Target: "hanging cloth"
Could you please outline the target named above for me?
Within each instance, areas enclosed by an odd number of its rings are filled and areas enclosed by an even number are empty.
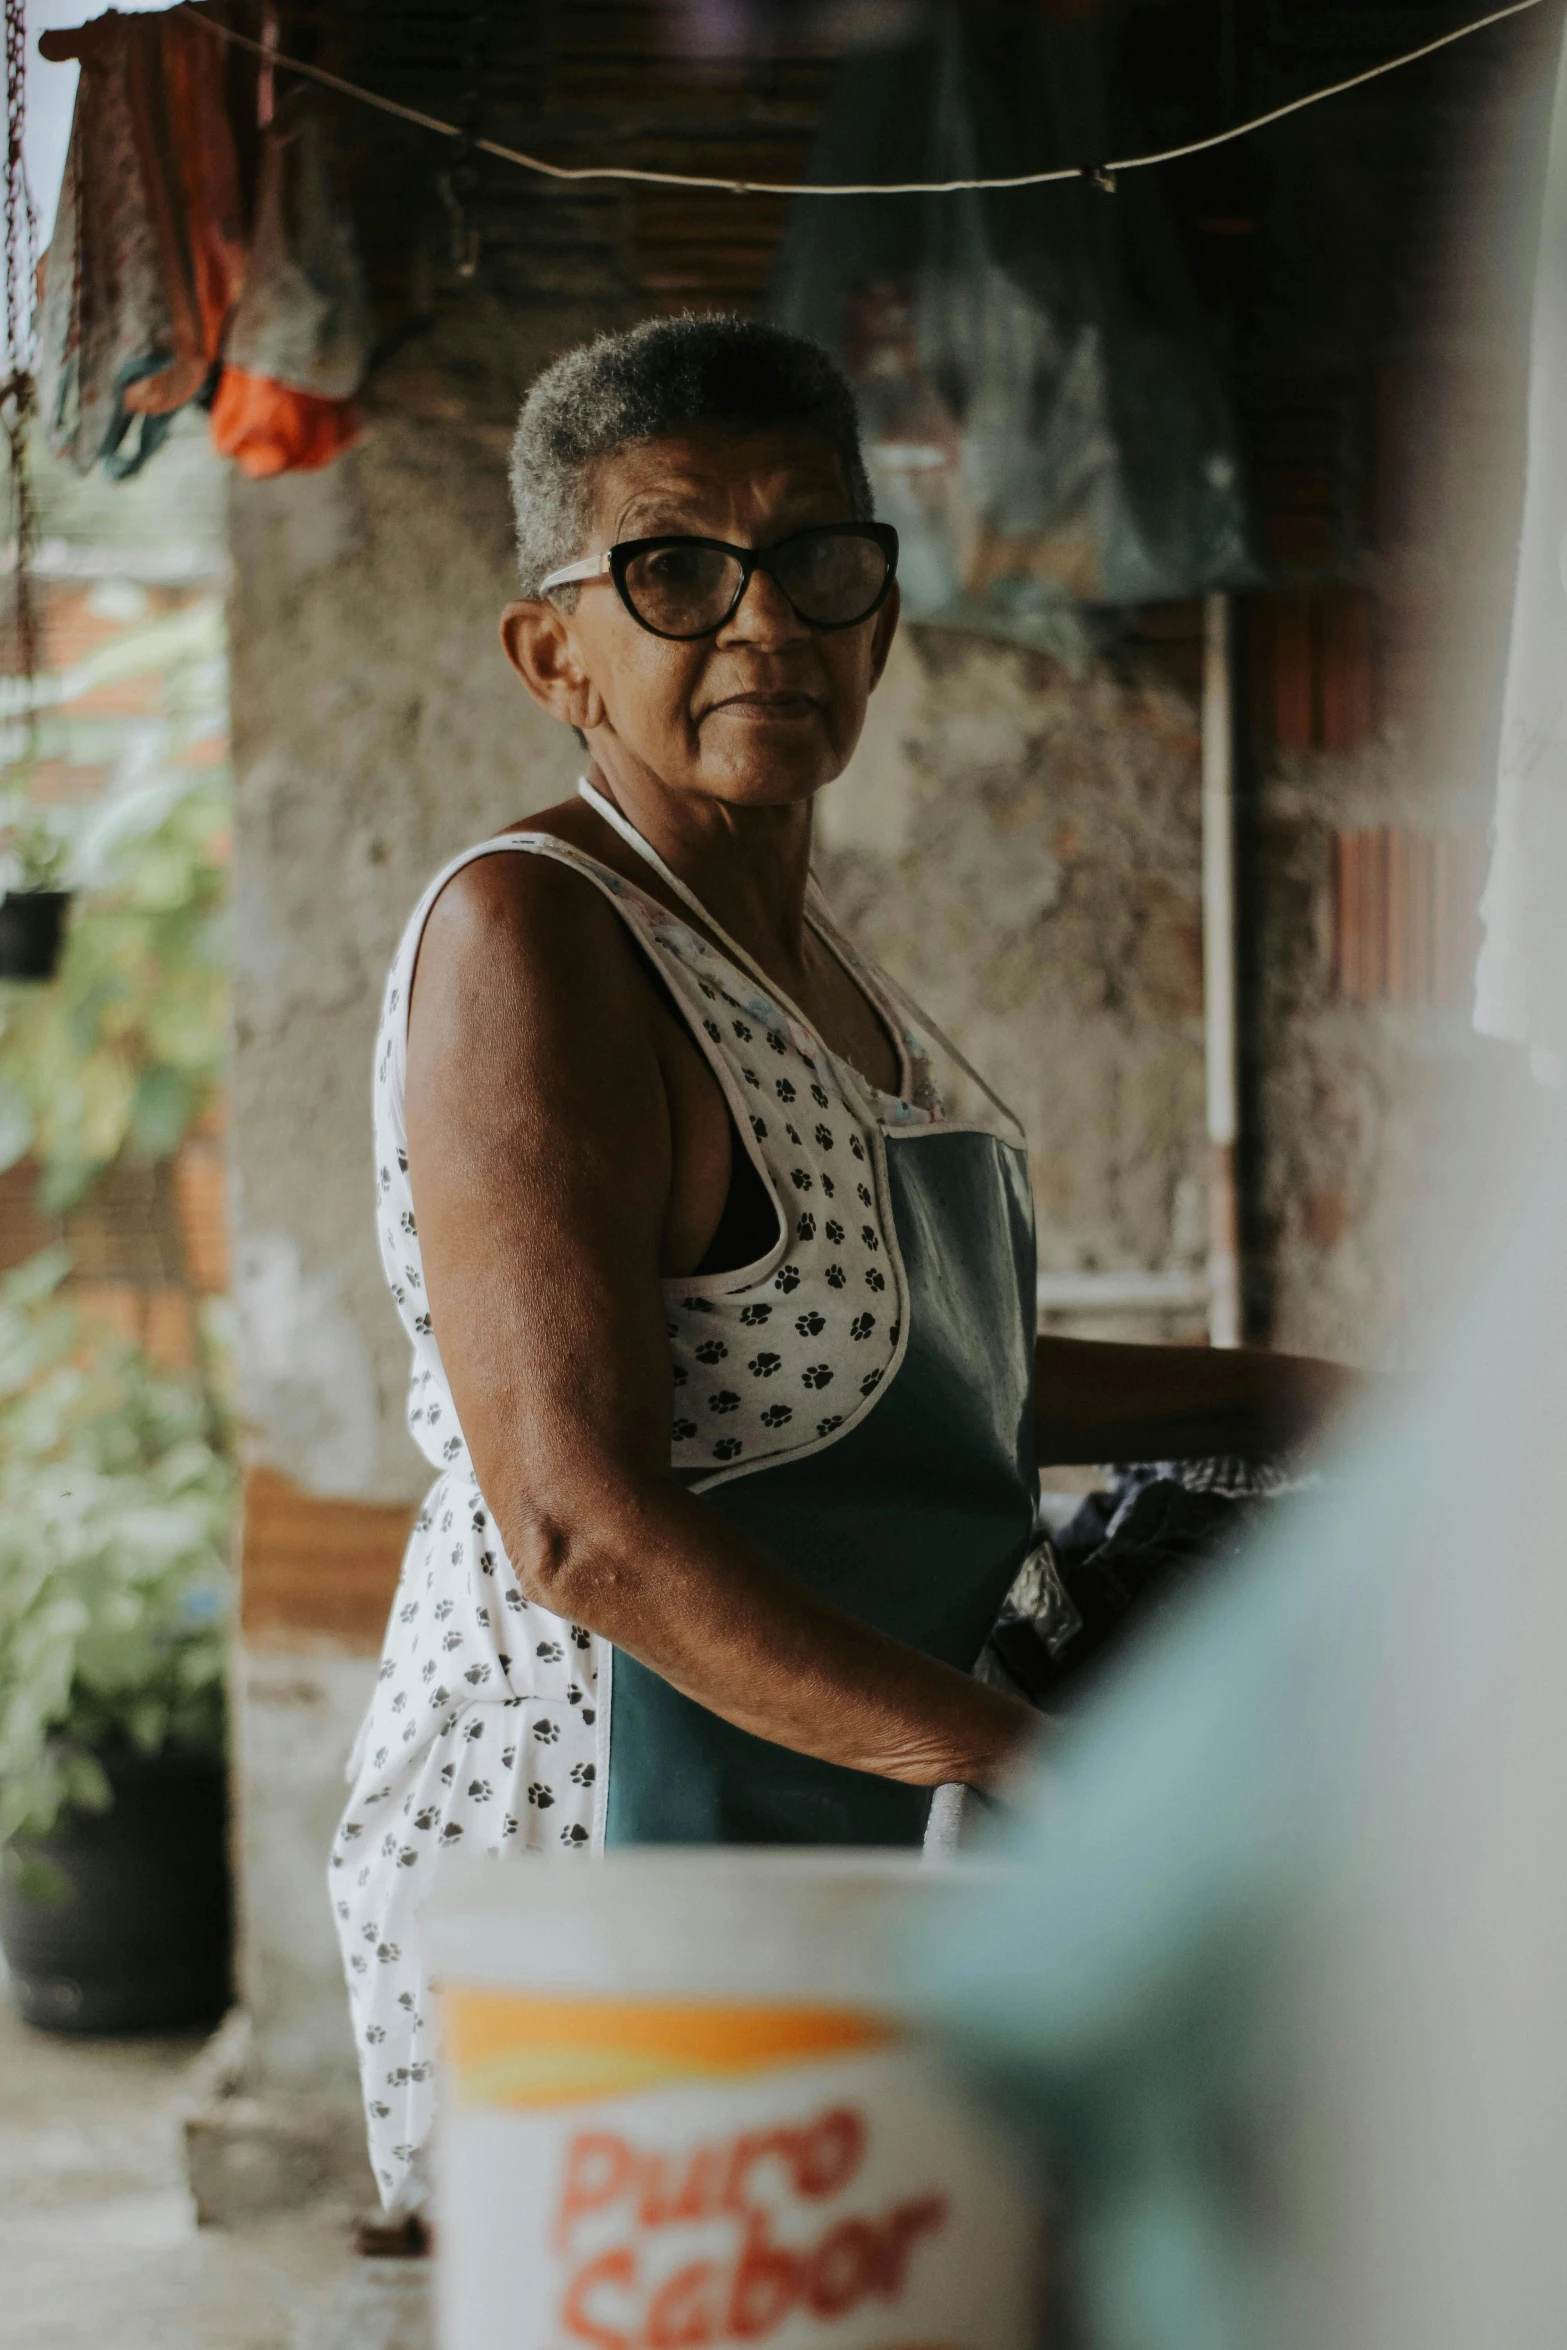
[[[1487,934],[1478,963],[1474,1023],[1481,1033],[1527,1043],[1537,1076],[1559,1085],[1567,1064],[1567,423],[1567,54],[1564,50],[1556,92],[1535,292],[1525,500],[1502,723],[1492,861],[1481,910]]]
[[[264,137],[252,252],[209,421],[214,445],[253,478],[322,466],[358,439],[359,424],[353,400],[368,368],[374,334],[370,305],[351,222],[337,201],[328,175],[319,122],[297,103],[283,109]]]
[[[1254,577],[1232,417],[1175,233],[1151,173],[1108,197],[1089,185],[925,195],[794,199],[773,268],[766,313],[778,324],[819,341],[838,358],[854,390],[876,508],[900,533],[900,589],[905,617],[992,634],[1076,659],[1088,649],[1080,607],[1142,604],[1246,584]],[[1022,168],[1031,159],[1086,162],[1135,142],[1134,127],[1114,117],[1115,61],[1102,20],[1058,10],[1022,29],[954,4],[932,12],[916,39],[849,57],[828,105],[808,176],[818,182],[961,181]]]
[[[235,151],[226,111],[221,53],[211,38],[178,14],[127,17],[112,12],[78,29],[43,34],[39,48],[49,60],[78,59],[81,75],[54,235],[44,262],[39,322],[39,400],[48,445],[83,474],[100,462],[115,479],[137,472],[167,434],[173,414],[204,391],[212,375],[244,270],[243,216]]]

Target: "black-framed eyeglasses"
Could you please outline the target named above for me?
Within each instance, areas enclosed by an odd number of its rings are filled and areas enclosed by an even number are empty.
[[[690,641],[719,631],[738,609],[755,570],[766,572],[804,624],[823,631],[850,628],[869,618],[885,600],[897,575],[898,539],[895,528],[877,522],[811,526],[765,549],[747,548],[699,536],[669,535],[627,541],[550,573],[538,590],[542,597],[558,587],[610,576],[629,615],[648,632],[673,641]]]

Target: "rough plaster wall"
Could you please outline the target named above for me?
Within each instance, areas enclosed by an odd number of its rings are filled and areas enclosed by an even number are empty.
[[[1030,1135],[1042,1270],[1155,1268],[1200,1262],[1205,1233],[1198,733],[1194,700],[1152,657],[1097,667],[1078,680],[1049,659],[973,637],[926,629],[900,635],[852,767],[821,802],[819,871],[837,910],[1021,1116]]]
[[[1394,740],[1357,757],[1292,761],[1261,792],[1259,842],[1261,972],[1254,1002],[1258,1078],[1253,1088],[1255,1189],[1253,1273],[1260,1318],[1275,1345],[1372,1366],[1413,1365],[1425,1359],[1459,1297],[1510,1228],[1529,1161],[1528,1142],[1550,1109],[1517,1051],[1473,1035],[1467,1000],[1446,1010],[1348,1002],[1337,992],[1332,969],[1334,831],[1365,826],[1481,826],[1488,812],[1483,789],[1452,789]]]
[[[236,795],[234,1249],[248,1416],[263,1458],[318,1492],[400,1500],[422,1492],[429,1475],[402,1428],[407,1351],[387,1297],[373,1238],[369,1131],[369,1064],[385,973],[401,929],[431,872],[452,852],[568,788],[577,766],[575,741],[533,707],[503,661],[495,625],[513,584],[503,429],[380,415],[359,450],[320,474],[233,486]]]
[[[1544,1103],[1518,1051],[1473,1035],[1468,994],[1446,1010],[1344,1001],[1332,975],[1334,832],[1366,827],[1483,832],[1491,821],[1522,489],[1526,272],[1516,268],[1519,229],[1483,228],[1485,207],[1518,198],[1518,162],[1530,149],[1514,128],[1507,171],[1473,204],[1451,262],[1479,274],[1444,297],[1471,325],[1403,354],[1378,493],[1378,547],[1362,564],[1375,605],[1375,739],[1356,755],[1265,758],[1242,851],[1248,877],[1251,1261],[1257,1325],[1276,1343],[1367,1364],[1413,1364],[1425,1358],[1456,1298],[1510,1225]]]
[[[343,1770],[376,1679],[374,1660],[326,1655],[273,1654],[252,1649],[241,1658],[237,1678],[237,1755],[241,1810],[244,1995],[266,2086],[348,2099],[357,2094],[357,2074],[339,1953],[326,1888],[327,1854],[345,1796]]]

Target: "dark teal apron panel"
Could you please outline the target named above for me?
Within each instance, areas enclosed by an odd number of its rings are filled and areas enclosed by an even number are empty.
[[[863,1422],[821,1452],[728,1481],[702,1496],[794,1575],[856,1616],[963,1671],[970,1670],[1031,1542],[1037,1496],[1033,1410],[1034,1254],[1032,1210],[1025,1152],[984,1134],[924,1129],[886,1138],[893,1221],[908,1283],[910,1325],[904,1360]],[[923,1835],[931,1792],[814,1760],[736,1729],[618,1650],[613,1665],[607,1842],[917,1844]]]

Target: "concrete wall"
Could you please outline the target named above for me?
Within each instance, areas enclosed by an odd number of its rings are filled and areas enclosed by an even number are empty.
[[[926,1007],[1023,1120],[1031,1139],[1041,1269],[1056,1272],[1196,1267],[1205,1244],[1198,730],[1194,694],[1146,644],[1076,679],[1051,659],[965,634],[910,629],[899,639],[854,764],[821,802],[821,874],[841,917]],[[1131,1334],[1168,1335],[1163,1319],[1117,1326]]]
[[[244,1335],[245,1408],[262,1457],[318,1493],[391,1499],[417,1496],[429,1478],[401,1423],[407,1354],[388,1301],[373,1239],[368,1110],[372,1044],[386,971],[399,934],[427,879],[450,853],[567,789],[578,767],[574,740],[535,709],[504,662],[495,629],[513,583],[502,430],[381,414],[358,450],[322,474],[235,485],[233,504],[237,873],[235,920],[234,1222],[236,1291]]]
[[[1276,1345],[1382,1368],[1419,1367],[1485,1254],[1504,1240],[1518,1205],[1513,1175],[1528,1155],[1516,1147],[1549,1110],[1519,1051],[1473,1034],[1469,987],[1445,1007],[1347,1001],[1333,969],[1334,853],[1339,833],[1373,825],[1482,834],[1489,814],[1483,767],[1454,779],[1395,737],[1374,743],[1358,756],[1284,761],[1258,788],[1255,813],[1255,957],[1250,996],[1250,1274],[1258,1318]]]

